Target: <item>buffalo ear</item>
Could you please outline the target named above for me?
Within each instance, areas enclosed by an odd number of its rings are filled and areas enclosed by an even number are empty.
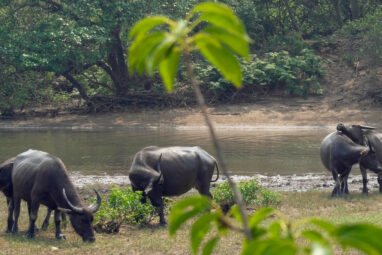
[[[64,213],[66,213],[70,214],[72,211],[72,210],[60,207],[57,207],[58,210]]]
[[[152,191],[153,187],[153,180],[151,179],[148,184],[144,190],[144,193],[147,194],[148,194]]]

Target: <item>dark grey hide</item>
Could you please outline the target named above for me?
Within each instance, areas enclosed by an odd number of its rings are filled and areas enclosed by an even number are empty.
[[[347,136],[338,131],[330,134],[323,139],[320,150],[321,160],[325,167],[332,173],[335,183],[335,187],[332,192],[332,196],[338,196],[349,193],[348,188],[347,180],[353,165],[359,163],[362,168],[367,168],[378,173],[382,169],[373,152],[372,152],[368,146],[364,146],[356,143]],[[364,189],[363,193],[368,191]]]
[[[11,176],[15,157],[13,157],[0,164],[0,191],[3,192],[6,197],[7,200],[8,214],[7,226],[5,230],[6,233],[10,233],[12,228],[13,222],[13,215],[14,214],[9,212],[11,211],[13,212],[13,201],[11,200],[13,195],[12,180],[12,176]],[[41,227],[41,230],[46,230],[49,224],[50,215],[52,210],[48,208],[47,210],[47,214],[45,218]],[[66,217],[64,213],[62,215],[63,220],[66,221]]]
[[[146,196],[148,196],[153,206],[157,206],[160,219],[160,224],[166,224],[163,211],[163,196],[177,196],[185,193],[194,187],[198,190],[200,194],[210,197],[213,197],[209,191],[211,181],[215,167],[217,168],[217,178],[213,181],[217,181],[219,174],[216,160],[204,150],[198,147],[167,147],[163,148],[153,146],[142,149],[135,156],[129,174],[130,179],[133,191],[143,191],[143,197],[142,202],[146,202]]]
[[[70,221],[75,231],[82,237],[84,241],[94,241],[95,237],[91,224],[93,220],[93,214],[99,209],[101,202],[101,198],[96,190],[97,202],[89,207],[83,206],[80,198],[75,188],[70,179],[67,171],[62,161],[58,158],[45,152],[34,150],[29,150],[18,155],[15,159],[12,173],[13,193],[14,215],[14,223],[12,229],[12,233],[18,233],[18,221],[20,210],[20,203],[21,199],[26,200],[28,208],[30,223],[27,233],[27,237],[32,238],[35,236],[35,223],[37,216],[39,205],[42,204],[55,211],[54,216],[56,231],[56,239],[63,239],[66,237],[61,233],[60,224],[60,211],[69,214]]]
[[[352,139],[355,143],[369,147],[371,152],[363,161],[363,164],[360,164],[360,167],[363,179],[363,192],[366,193],[368,192],[367,185],[367,175],[366,170],[369,169],[378,175],[379,190],[382,192],[382,134],[374,131],[374,127],[359,125],[345,125],[341,123],[337,124],[337,129],[340,133],[345,135]]]
[[[8,213],[7,226],[5,230],[6,233],[10,233],[14,221],[13,220],[13,216],[11,212],[12,210],[13,212],[13,204],[12,199],[13,191],[11,177],[13,166],[13,164],[14,158],[11,158],[0,164],[0,191],[5,195],[7,203]]]

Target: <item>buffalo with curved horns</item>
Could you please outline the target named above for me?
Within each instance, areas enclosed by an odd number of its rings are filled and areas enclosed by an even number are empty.
[[[216,160],[204,150],[198,147],[166,147],[162,148],[154,146],[150,146],[143,149],[136,154],[129,172],[129,176],[133,191],[143,191],[143,197],[142,202],[146,202],[146,196],[148,196],[153,206],[157,207],[161,225],[166,224],[163,211],[163,203],[162,196],[175,196],[180,195],[188,191],[194,186],[200,194],[213,198],[209,191],[210,183],[218,180],[219,176],[219,172]],[[217,168],[217,180],[211,181],[215,167]]]
[[[341,123],[337,127],[338,132],[334,132],[326,136],[321,143],[320,152],[321,160],[325,167],[332,173],[335,183],[335,187],[332,192],[332,196],[338,196],[345,193],[348,193],[348,187],[347,180],[353,165],[359,162],[361,169],[369,169],[379,174],[382,170],[381,164],[378,161],[375,153],[367,146],[359,144],[354,141],[341,131]],[[363,192],[367,194],[367,189],[364,184]],[[365,129],[372,127],[361,126]],[[360,137],[357,141],[363,141]]]
[[[11,203],[11,200],[13,195],[12,180],[12,176],[11,176],[15,157],[14,157],[7,160],[0,164],[0,190],[6,197],[8,210],[14,211],[13,210],[13,203]],[[48,208],[46,216],[41,227],[41,230],[46,230],[49,224],[49,220],[52,209]],[[10,233],[12,228],[13,222],[13,213],[9,213],[9,216],[7,222],[7,226],[5,230],[6,233]],[[62,218],[65,222],[66,218],[66,217],[64,213],[62,213]]]
[[[56,239],[65,239],[65,236],[61,233],[60,224],[60,212],[64,212],[68,214],[71,223],[75,231],[82,237],[84,241],[95,241],[94,231],[91,225],[93,219],[93,215],[99,208],[101,204],[101,198],[96,190],[97,202],[88,207],[84,206],[75,188],[70,179],[67,171],[63,163],[59,158],[42,151],[34,150],[29,150],[16,156],[14,160],[12,174],[13,193],[14,223],[12,229],[12,233],[18,233],[18,221],[20,210],[20,204],[21,198],[27,202],[30,223],[26,236],[32,239],[35,235],[35,223],[37,216],[39,205],[43,204],[50,209],[55,211],[54,216],[56,231]]]
[[[382,193],[382,173],[381,169],[382,161],[382,133],[376,133],[374,127],[359,125],[345,125],[340,122],[337,126],[337,130],[341,133],[347,136],[355,142],[355,143],[369,147],[371,152],[368,157],[371,160],[364,160],[365,164],[360,164],[360,168],[363,179],[363,192],[366,193],[368,192],[367,185],[367,176],[366,169],[369,169],[378,174],[379,191]]]

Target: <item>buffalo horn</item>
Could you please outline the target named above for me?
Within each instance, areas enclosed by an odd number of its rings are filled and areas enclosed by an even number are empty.
[[[66,194],[65,188],[63,188],[63,195],[65,200],[68,204],[71,210],[76,213],[83,213],[83,208],[77,207],[72,204],[69,200]]]
[[[98,192],[98,191],[94,189],[95,192],[97,196],[97,201],[91,205],[90,206],[89,208],[92,213],[93,213],[97,212],[101,205],[101,197]]]
[[[368,126],[359,125],[361,129],[373,130],[377,128],[374,127]]]

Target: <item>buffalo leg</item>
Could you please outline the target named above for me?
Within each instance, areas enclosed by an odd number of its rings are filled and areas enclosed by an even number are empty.
[[[341,194],[349,194],[348,185],[348,178],[350,171],[348,171],[345,173],[340,175],[341,190]]]
[[[15,196],[13,197],[14,213],[14,221],[11,232],[12,234],[16,234],[18,231],[18,220],[20,212],[20,207],[21,199],[19,197]]]
[[[338,177],[338,174],[336,170],[332,170],[332,175],[335,182],[335,186],[332,192],[331,196],[334,197],[338,197],[340,195],[340,191],[341,187],[340,181]]]
[[[361,166],[360,167],[360,168],[362,176],[363,188],[362,193],[364,194],[368,194],[367,181],[368,183],[366,169]]]
[[[66,213],[62,212],[60,212],[62,219],[64,229],[66,229],[67,224],[67,220]]]
[[[42,232],[43,231],[47,230],[47,229],[49,225],[49,221],[52,209],[48,208],[47,211],[47,213],[45,218],[41,227]]]
[[[155,206],[159,216],[160,220],[160,225],[165,225],[167,224],[164,216],[164,206],[162,197],[160,195],[160,198],[155,198],[155,199],[149,196],[150,200],[152,205]]]
[[[159,207],[157,207],[159,218],[160,216],[160,225],[165,225],[167,224],[164,216],[164,208],[163,201]]]
[[[39,202],[35,201],[33,201],[29,204],[28,202],[29,215],[29,219],[30,223],[29,224],[29,228],[26,234],[26,237],[29,238],[34,238],[35,236],[35,230],[37,229],[35,225],[35,222],[37,218],[38,214],[39,204],[40,206]]]
[[[378,176],[379,190],[381,194],[382,192],[382,173],[379,173]]]
[[[54,216],[56,231],[56,239],[66,239],[66,236],[63,234],[62,234],[60,226],[61,213],[60,211],[56,209],[54,212]],[[66,216],[65,217],[66,219]]]
[[[11,198],[7,197],[7,204],[8,212],[7,227],[5,231],[7,233],[11,233],[13,224],[14,224],[13,217],[14,206],[13,201]]]

